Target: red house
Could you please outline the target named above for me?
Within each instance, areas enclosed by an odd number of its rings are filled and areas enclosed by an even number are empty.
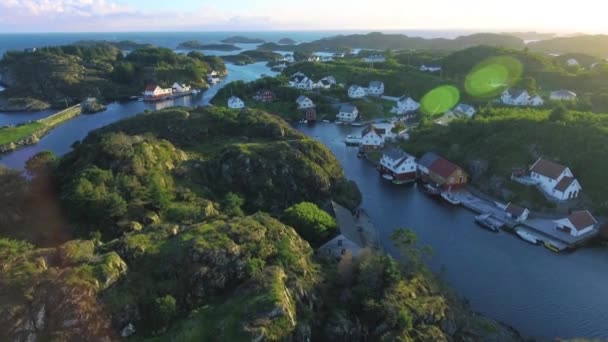
[[[309,108],[305,110],[305,118],[308,122],[312,122],[316,121],[316,112],[315,108]]]
[[[260,90],[253,96],[254,100],[267,103],[272,102],[277,99],[275,95],[272,91],[268,90]]]

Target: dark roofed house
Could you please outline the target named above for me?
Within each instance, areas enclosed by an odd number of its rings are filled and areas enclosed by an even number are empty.
[[[576,211],[569,216],[567,218],[555,221],[557,226],[556,228],[573,236],[578,237],[593,231],[597,227],[598,221],[592,216],[590,212],[586,210]]]
[[[530,177],[541,190],[549,197],[556,200],[564,201],[576,198],[580,195],[582,188],[580,184],[572,172],[568,167],[540,158],[530,167]]]
[[[510,203],[506,206],[505,210],[507,214],[507,217],[511,218],[516,221],[518,222],[522,222],[528,219],[530,213],[528,209],[519,206],[512,203]]]
[[[553,179],[557,179],[568,169],[564,166],[551,161],[546,160],[541,158],[536,161],[531,167],[530,171],[544,176]]]

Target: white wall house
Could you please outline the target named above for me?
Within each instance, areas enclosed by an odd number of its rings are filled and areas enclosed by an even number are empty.
[[[289,63],[294,63],[295,61],[295,59],[293,55],[292,54],[288,54],[284,56],[283,57],[283,61]]]
[[[398,100],[395,106],[391,109],[391,113],[399,115],[401,115],[418,110],[420,106],[421,105],[410,97],[405,95],[398,99]]]
[[[293,88],[304,90],[312,90],[313,88],[314,82],[311,80],[304,74],[300,72],[298,72],[291,76],[291,77],[289,81],[289,86]]]
[[[516,221],[517,222],[522,222],[527,220],[529,216],[530,212],[527,208],[523,208],[512,203],[509,203],[505,208],[506,216]]]
[[[191,87],[185,84],[181,84],[176,82],[172,85],[172,89],[174,93],[186,93],[190,91],[191,89]]]
[[[571,58],[567,60],[566,63],[569,66],[575,66],[579,65],[579,63],[576,59],[572,58]]]
[[[314,88],[321,89],[329,89],[333,86],[336,85],[336,81],[334,77],[332,76],[328,76],[323,78],[314,84]]]
[[[315,106],[312,100],[309,98],[303,95],[301,95],[296,99],[296,103],[298,107],[298,109],[303,109],[314,108]]]
[[[577,98],[577,94],[571,91],[567,90],[558,90],[556,91],[552,91],[550,95],[550,99],[556,101],[571,101],[576,99]]]
[[[384,83],[379,81],[371,81],[368,88],[367,89],[367,94],[369,95],[380,96],[384,94]]]
[[[427,72],[438,72],[442,70],[443,69],[439,66],[435,66],[429,65],[428,66],[424,64],[419,68],[420,71]]]
[[[556,229],[560,230],[573,236],[578,237],[588,233],[594,230],[598,224],[597,220],[593,217],[589,211],[584,210],[582,211],[577,211],[573,212],[570,216],[564,219],[554,221],[556,225]]]
[[[151,100],[160,99],[165,98],[171,96],[173,92],[173,88],[161,88],[160,86],[156,85],[149,85],[145,88],[144,95],[144,99]]]
[[[357,107],[351,104],[345,104],[340,107],[337,117],[338,120],[344,122],[354,122],[357,118],[359,113]]]
[[[455,113],[467,116],[467,117],[472,118],[476,113],[476,109],[472,106],[467,104],[461,103],[460,104],[456,106],[453,110]]]
[[[559,164],[539,158],[530,168],[530,176],[539,188],[548,196],[553,199],[563,201],[578,198],[582,190],[582,187],[569,168]]]
[[[516,89],[506,89],[501,96],[501,100],[503,104],[507,105],[516,106],[541,106],[544,104],[544,100],[539,96],[531,96],[526,90]]]
[[[228,108],[235,109],[240,109],[245,107],[245,104],[239,97],[233,96],[229,98],[227,103],[228,107]]]
[[[399,131],[394,131],[395,126],[396,122],[390,122],[386,123],[376,123],[373,125],[377,128],[382,129],[385,131],[384,135],[385,141],[389,141],[389,140],[393,141],[399,139],[406,139],[408,138],[407,129],[405,128]]]
[[[365,150],[372,150],[379,149],[383,147],[385,143],[385,133],[386,133],[385,129],[377,128],[372,124],[362,131],[361,148]]]
[[[348,94],[349,98],[354,98],[354,99],[358,98],[362,98],[366,96],[366,92],[365,88],[362,87],[357,85],[351,85],[348,90]]]
[[[390,175],[395,180],[415,180],[417,173],[417,164],[414,157],[400,150],[394,149],[390,149],[384,152],[380,162],[380,169],[381,173]]]

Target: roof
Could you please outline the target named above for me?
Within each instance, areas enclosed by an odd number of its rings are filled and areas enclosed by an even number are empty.
[[[556,179],[567,169],[565,166],[549,161],[540,158],[531,166],[530,171],[540,174],[544,176],[552,179]]]
[[[378,128],[372,124],[371,124],[362,131],[362,136],[364,136],[373,131],[380,136],[384,135],[387,132],[385,131],[387,130]]]
[[[471,110],[475,110],[476,109],[472,106],[467,104],[461,103],[456,108],[456,110],[464,112],[467,112]]]
[[[344,113],[354,113],[355,110],[357,110],[356,106],[355,106],[351,104],[343,104],[340,108],[339,112]]]
[[[572,177],[563,177],[561,181],[555,186],[555,189],[561,192],[563,192],[569,188],[575,181],[576,179]]]
[[[553,91],[551,92],[551,96],[568,97],[576,97],[577,95],[577,94],[571,91],[567,90],[556,90],[558,91]]]
[[[369,84],[369,88],[379,88],[384,86],[384,83],[380,81],[371,81]]]
[[[526,90],[522,89],[509,89],[508,92],[512,98],[517,98],[523,94],[524,92],[528,92]]]
[[[145,91],[150,91],[152,92],[156,90],[157,87],[158,89],[158,85],[154,84],[152,84],[148,85],[145,89]]]
[[[358,88],[359,88],[363,89],[364,88],[358,85],[351,85],[349,88],[350,91],[351,89],[354,90]]]
[[[392,148],[382,153],[387,156],[393,160],[397,160],[406,156],[407,156],[407,154],[401,150],[394,148]]]
[[[460,168],[456,165],[442,157],[438,157],[429,169],[434,173],[444,178],[447,178]]]
[[[432,152],[427,152],[429,153],[424,154],[422,158],[418,161],[418,164],[423,166],[427,168],[430,168],[435,161],[439,158],[440,158],[438,155]]]
[[[300,95],[296,100],[296,102],[301,103],[299,102],[303,102],[307,100],[311,100],[309,98],[303,95]]]
[[[409,99],[410,99],[412,98],[408,95],[404,95],[398,99],[398,102],[403,102]]]
[[[515,217],[519,217],[523,215],[527,209],[521,207],[517,205],[510,203],[509,203],[506,208],[505,210],[510,214]]]
[[[242,101],[241,99],[235,96],[233,96],[228,99],[229,104],[231,102],[238,101]]]
[[[590,212],[586,210],[581,211],[576,211],[571,214],[567,219],[571,222],[572,226],[577,230],[581,230],[598,223],[596,219],[592,216]]]

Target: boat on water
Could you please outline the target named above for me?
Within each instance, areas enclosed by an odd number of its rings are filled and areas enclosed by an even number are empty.
[[[345,143],[348,145],[352,145],[357,146],[361,144],[362,139],[359,137],[351,135],[348,135],[345,139]]]
[[[394,181],[394,179],[392,175],[388,174],[384,173],[386,174],[383,174],[381,175],[383,179],[390,181]]]
[[[534,235],[528,232],[521,229],[516,229],[515,232],[521,239],[534,245],[538,245],[542,242]]]
[[[441,193],[441,197],[447,202],[453,205],[460,205],[461,203],[461,201],[457,198],[450,192],[449,191],[447,192],[443,192]]]
[[[475,217],[475,222],[482,227],[490,231],[497,233],[501,230],[498,229],[500,228],[491,218],[491,214],[487,213],[489,214],[484,214],[476,216]]]
[[[427,194],[431,195],[432,196],[440,196],[441,194],[441,190],[437,187],[432,185],[432,184],[427,183],[425,184],[424,184],[423,188]]]
[[[328,120],[324,119],[326,120],[322,120],[322,122],[327,123],[332,123],[330,122],[332,121]]]

